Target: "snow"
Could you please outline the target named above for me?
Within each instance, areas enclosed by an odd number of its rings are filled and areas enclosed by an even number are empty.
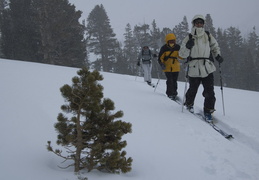
[[[82,171],[80,177],[86,177],[90,180],[143,180],[174,179],[188,180],[192,179],[207,180],[259,180],[259,122],[256,114],[258,110],[259,92],[247,91],[228,88],[223,88],[226,116],[223,115],[220,87],[214,87],[217,99],[215,116],[219,119],[217,125],[234,136],[233,140],[227,140],[208,125],[185,110],[182,113],[182,107],[168,99],[165,95],[165,80],[161,80],[156,91],[143,82],[143,78],[139,77],[101,72],[105,79],[100,82],[104,87],[104,96],[114,101],[116,109],[124,111],[123,121],[132,123],[132,133],[124,136],[128,144],[126,148],[127,157],[133,157],[132,171],[125,174],[108,174],[93,170],[89,173]],[[78,180],[72,169],[61,169],[57,166],[65,167],[64,160],[46,150],[47,141],[52,141],[53,148],[62,148],[55,143],[57,134],[54,127],[58,113],[61,112],[60,106],[65,103],[59,90],[64,84],[71,84],[71,80],[79,69],[73,68],[20,61],[0,59],[0,79],[1,85],[0,101],[1,105],[0,114],[1,123],[0,134],[1,151],[0,156],[0,180],[14,180],[18,179],[31,180]],[[200,87],[195,103],[195,111],[199,111],[203,106],[202,87]],[[181,98],[184,91],[185,83],[180,81],[178,91]],[[153,79],[153,83],[157,83],[157,79]]]

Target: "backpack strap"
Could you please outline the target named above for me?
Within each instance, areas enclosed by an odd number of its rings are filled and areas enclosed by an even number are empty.
[[[192,35],[193,34],[189,33],[189,39],[192,39]]]
[[[175,50],[171,50],[170,54],[169,55],[164,58],[167,59],[168,59],[174,51]]]
[[[212,57],[211,58],[211,53],[209,58],[200,57],[194,58],[193,58],[189,56],[188,59],[188,61],[195,60],[199,60],[197,59],[201,60],[210,59],[208,60],[214,61]],[[211,42],[210,32],[209,31],[205,31],[206,35],[207,34],[209,42]],[[192,37],[192,35],[190,32],[189,34],[189,39],[193,38]]]
[[[210,43],[211,39],[209,31],[205,31],[205,32],[208,36],[208,39]]]
[[[205,31],[206,35],[207,34],[209,42],[211,41],[210,32],[209,31]],[[189,33],[189,39],[193,38],[192,37],[192,35],[193,34]]]
[[[173,52],[175,51],[179,51],[180,50],[180,46],[178,45],[177,45],[170,50],[170,54],[164,58],[168,58],[166,59],[170,58],[177,59],[177,57],[170,57]]]

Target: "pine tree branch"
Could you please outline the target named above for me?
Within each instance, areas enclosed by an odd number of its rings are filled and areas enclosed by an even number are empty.
[[[67,157],[62,155],[62,150],[57,149],[54,151],[51,145],[51,141],[46,142],[48,143],[47,147],[48,151],[52,152],[58,156],[64,159],[66,160],[64,161],[69,160],[73,160],[74,159],[73,156]]]
[[[66,169],[72,166],[74,166],[74,164],[71,164],[65,167],[57,166],[62,169]]]

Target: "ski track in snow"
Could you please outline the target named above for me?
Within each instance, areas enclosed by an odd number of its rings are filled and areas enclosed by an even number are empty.
[[[228,132],[233,135],[234,139],[232,140],[236,141],[234,140],[238,141],[238,142],[243,144],[252,149],[257,153],[259,154],[259,143],[252,138],[239,131],[238,129],[232,128],[231,127],[220,120],[217,119],[217,123],[216,124],[221,128],[225,130],[227,131],[225,132]]]
[[[234,137],[229,140],[232,141],[237,141],[237,142],[241,143],[249,148],[250,148],[255,151],[255,152],[259,154],[259,143],[252,138],[239,131],[238,129],[234,128],[231,127],[218,118],[214,116],[213,118],[214,118],[215,125],[219,127],[221,129],[227,133],[232,135]],[[198,113],[203,113],[202,109],[196,106],[195,105],[196,112],[198,108]]]
[[[214,116],[214,120],[215,124],[216,125],[221,129],[227,133],[232,135],[234,137],[228,140],[232,141],[236,141],[243,144],[249,148],[250,148],[255,151],[255,152],[259,154],[259,142],[256,141],[252,138],[239,131],[238,129],[234,128],[231,127],[218,118]],[[196,106],[195,107],[195,108],[197,112],[195,113],[203,113],[202,109]],[[157,93],[162,95],[166,97],[166,95],[165,94],[161,92],[157,92]],[[182,98],[178,96],[179,101],[182,103]],[[171,102],[174,103],[179,104],[176,102]],[[205,121],[204,123],[206,123]],[[212,128],[211,126],[210,128]]]

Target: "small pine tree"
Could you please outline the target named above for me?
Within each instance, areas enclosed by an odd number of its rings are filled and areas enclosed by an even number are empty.
[[[47,149],[57,155],[67,160],[72,160],[74,163],[68,166],[74,165],[74,171],[77,172],[85,168],[89,171],[96,169],[113,173],[125,173],[130,171],[131,169],[132,158],[125,158],[126,152],[121,150],[127,145],[126,141],[121,140],[123,135],[131,132],[131,124],[119,120],[115,121],[115,119],[123,117],[123,112],[119,111],[114,113],[110,112],[115,109],[113,101],[109,99],[103,99],[103,94],[102,92],[103,88],[97,81],[103,80],[103,77],[96,71],[90,72],[87,68],[83,68],[76,73],[80,76],[72,78],[73,86],[65,85],[60,89],[63,96],[68,103],[68,104],[60,106],[63,112],[71,114],[71,118],[65,117],[65,114],[60,113],[57,118],[58,122],[54,125],[58,133],[58,137],[57,144],[63,146],[68,150],[69,154],[65,157],[60,149],[54,150],[52,149],[50,140],[48,142]]]

